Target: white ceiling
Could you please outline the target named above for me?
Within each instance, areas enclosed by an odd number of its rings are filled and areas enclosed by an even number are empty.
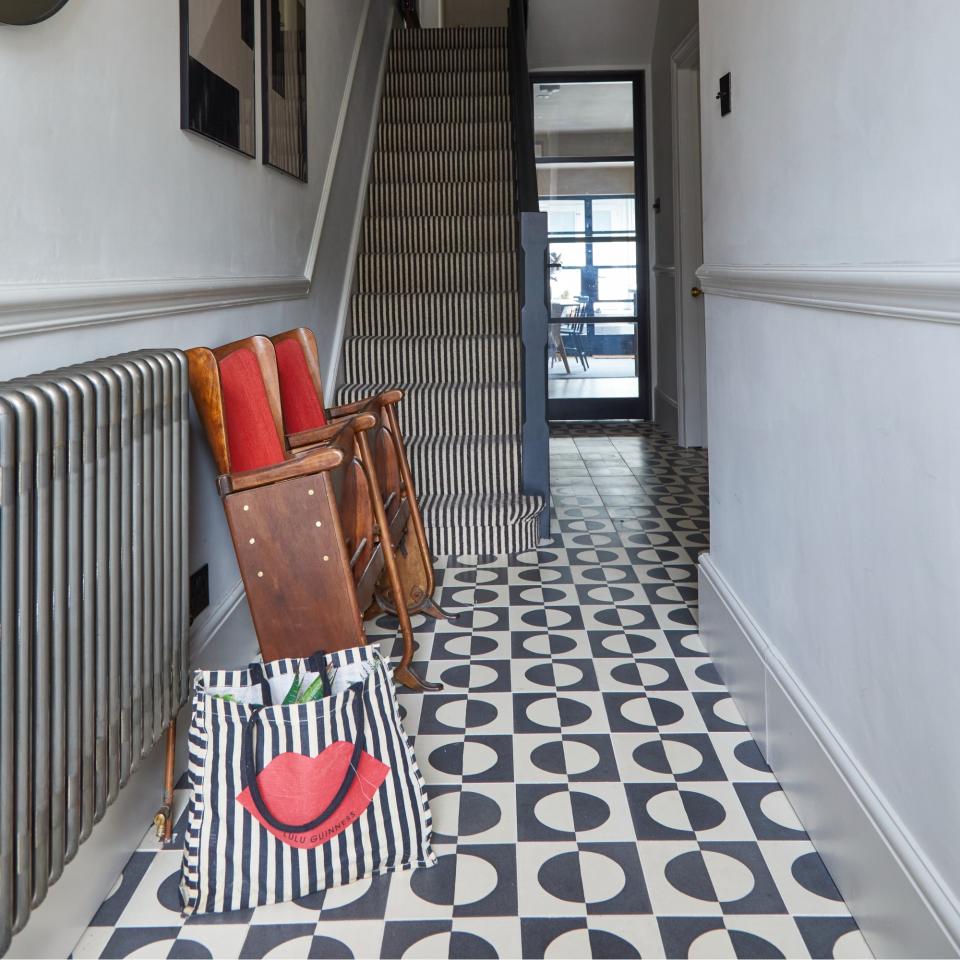
[[[648,66],[651,61],[659,0],[530,0],[528,39],[528,54],[531,70],[626,69]]]

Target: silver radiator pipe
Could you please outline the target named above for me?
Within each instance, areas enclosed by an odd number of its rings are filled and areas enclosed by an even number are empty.
[[[188,380],[185,354],[174,349],[134,352],[0,384],[0,955],[19,931],[146,754],[152,750],[188,695]]]

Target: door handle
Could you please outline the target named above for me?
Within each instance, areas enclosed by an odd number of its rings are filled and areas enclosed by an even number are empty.
[[[690,291],[690,295],[695,298],[699,297],[703,295],[703,290],[697,286],[693,286]]]

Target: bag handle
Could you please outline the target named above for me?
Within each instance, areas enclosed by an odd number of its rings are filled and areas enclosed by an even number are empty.
[[[261,707],[254,707],[244,729],[242,765],[244,777],[256,810],[267,824],[280,832],[297,834],[308,832],[318,827],[332,815],[344,800],[355,780],[359,763],[364,747],[365,721],[363,686],[358,684],[355,692],[354,709],[356,732],[354,748],[344,779],[337,792],[325,810],[308,823],[293,825],[283,823],[273,816],[264,802],[257,783],[256,746],[254,739],[254,729]]]

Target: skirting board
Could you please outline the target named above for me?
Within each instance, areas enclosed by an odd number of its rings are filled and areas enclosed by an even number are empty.
[[[160,804],[165,748],[161,740],[130,779],[71,862],[66,865],[60,879],[52,885],[46,898],[32,913],[24,929],[14,938],[6,956],[21,958],[68,957],[114,885],[131,855],[139,845]],[[224,667],[246,664],[256,655],[256,641],[247,622],[242,584],[238,585],[191,632],[191,666],[215,664]],[[186,767],[186,742],[190,705],[188,701],[178,716],[177,758],[176,771]],[[237,619],[228,631],[222,629],[236,612]]]
[[[678,437],[678,408],[676,400],[667,396],[658,385],[654,391],[654,420],[657,425],[675,439]]]
[[[706,553],[700,557],[700,627],[702,639],[751,730],[837,884],[876,957],[960,957],[960,910],[939,878],[826,721],[801,684],[754,621]]]

